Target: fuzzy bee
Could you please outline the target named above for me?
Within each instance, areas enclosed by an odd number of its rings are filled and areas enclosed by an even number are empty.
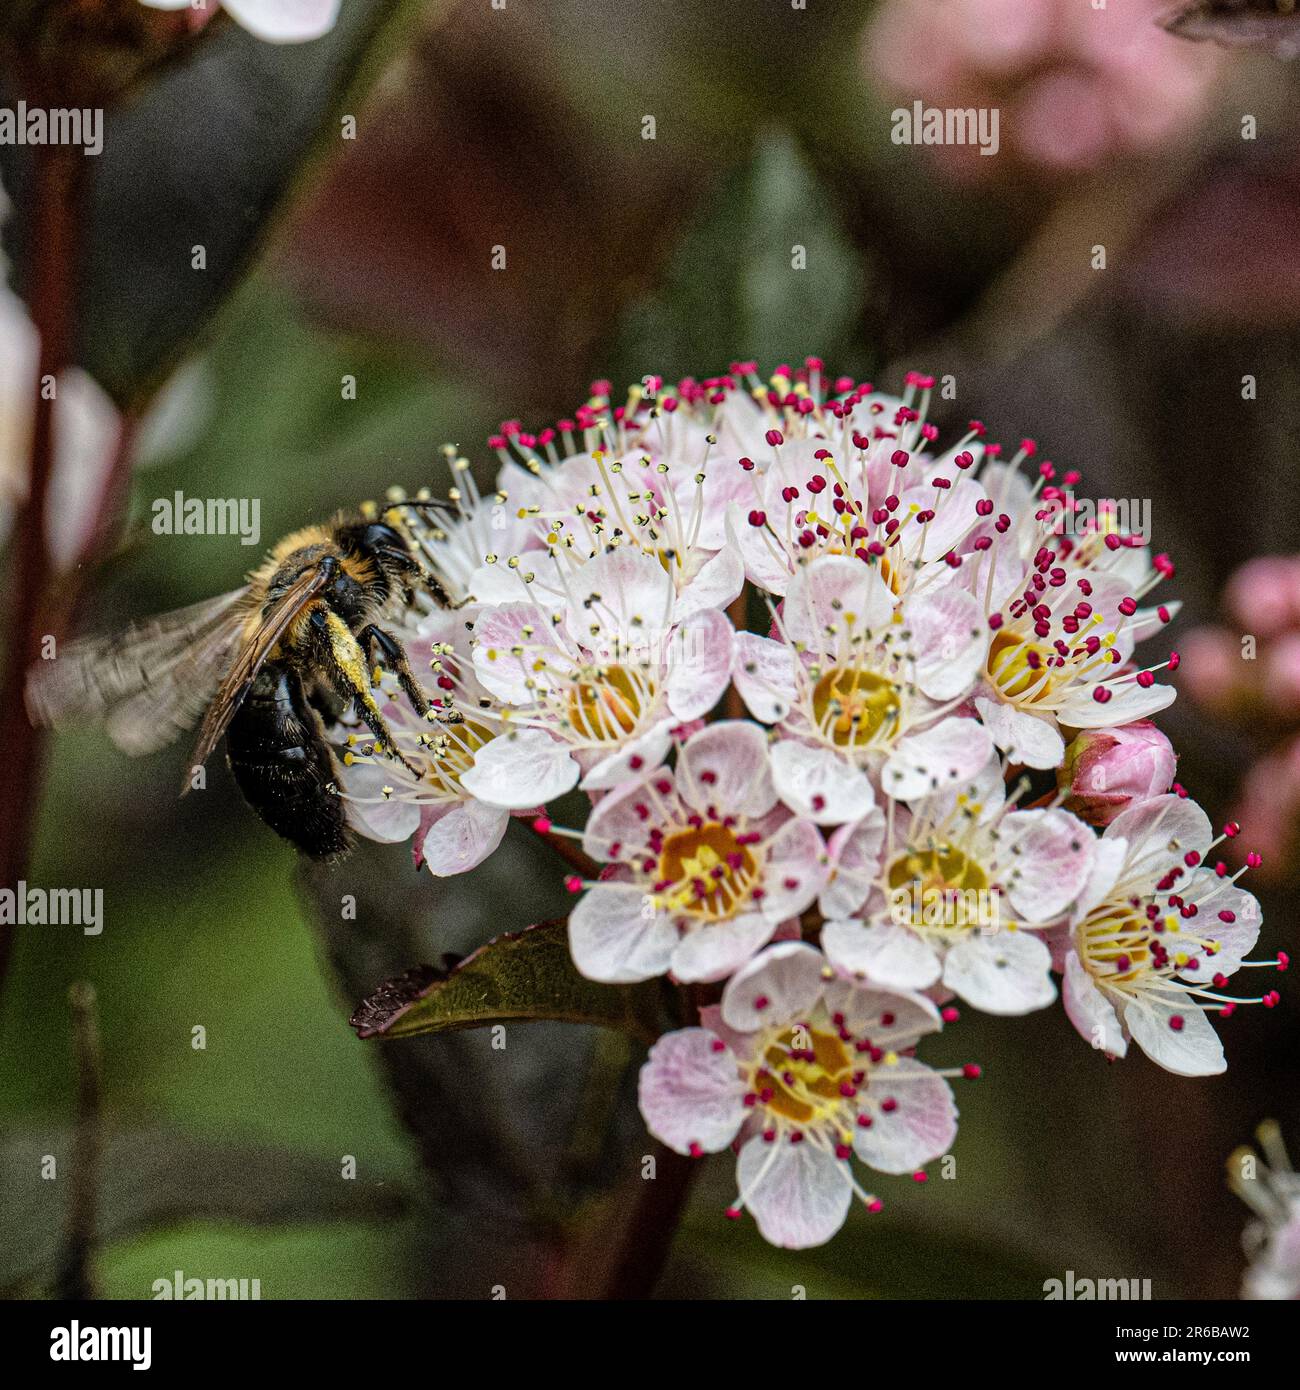
[[[420,560],[401,512],[418,504],[403,504],[381,514],[372,507],[293,533],[279,542],[244,586],[223,596],[131,626],[119,635],[76,640],[28,675],[27,706],[32,722],[56,727],[102,719],[117,746],[134,755],[157,751],[202,719],[199,736],[181,791],[183,795],[224,734],[230,769],[246,800],[268,826],[311,857],[327,859],[347,852],[350,842],[325,725],[351,708],[373,735],[377,749],[406,764],[376,702],[371,662],[376,659],[390,672],[417,713],[430,718],[430,704],[410,667],[403,645],[378,623],[390,605],[415,603],[417,592],[436,604],[447,604],[441,583]]]

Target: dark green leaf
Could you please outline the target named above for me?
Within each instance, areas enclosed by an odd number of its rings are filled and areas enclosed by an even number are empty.
[[[423,9],[423,0],[347,0],[331,33],[306,45],[263,44],[231,23],[199,41],[185,60],[164,72],[129,104],[105,114],[103,154],[89,160],[88,207],[78,226],[86,257],[78,307],[78,358],[120,404],[136,400],[198,333],[240,277],[312,148],[340,139],[335,113],[354,114],[365,83],[373,78],[401,23]],[[0,174],[16,208],[27,204],[32,169],[26,148],[0,146]],[[30,253],[24,219],[18,215],[8,227],[19,292],[28,277]],[[194,247],[204,247],[206,269],[193,268]]]
[[[670,1024],[665,1016],[663,986],[655,980],[636,985],[607,985],[590,981],[576,971],[569,952],[565,922],[542,923],[519,933],[499,936],[446,970],[422,964],[383,984],[358,1006],[350,1021],[360,1037],[401,1037],[485,1026],[508,1020],[550,1020],[589,1024],[622,1030],[650,1043]]]

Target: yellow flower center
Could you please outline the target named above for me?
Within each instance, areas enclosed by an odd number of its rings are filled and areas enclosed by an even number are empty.
[[[799,1124],[817,1123],[838,1113],[845,1104],[841,1086],[852,1079],[854,1060],[847,1047],[835,1033],[797,1025],[775,1036],[762,1051],[750,1083],[753,1092],[764,1097],[767,1109]]]
[[[1151,922],[1125,905],[1110,904],[1097,909],[1086,918],[1075,935],[1081,961],[1090,974],[1109,985],[1119,987],[1134,981],[1153,965]]]
[[[900,702],[897,689],[893,682],[878,674],[855,667],[838,666],[831,669],[821,676],[814,689],[812,699],[813,713],[816,724],[839,747],[864,747],[875,741],[882,731],[895,724],[899,718]]]
[[[659,876],[667,902],[675,910],[706,921],[718,921],[731,917],[747,897],[756,873],[756,863],[748,848],[739,844],[732,830],[718,822],[707,822],[699,827],[677,831],[666,837],[660,854]]]
[[[922,915],[916,919],[916,908],[904,901],[899,907],[911,919],[904,924],[914,927],[937,926],[958,930],[987,925],[977,895],[983,895],[989,884],[989,876],[980,863],[952,845],[941,845],[936,848],[908,851],[893,859],[887,870],[887,882],[891,890],[914,888],[914,900]]]
[[[617,741],[633,732],[654,690],[647,682],[631,674],[623,667],[615,665],[602,670],[596,678],[575,686],[569,696],[568,711],[573,727],[579,736],[601,742]]]
[[[1049,649],[1023,640],[1014,633],[1000,630],[993,638],[987,660],[987,672],[990,680],[1005,699],[1014,701],[1028,695],[1031,704],[1047,698],[1052,689],[1052,678],[1046,674],[1050,669],[1047,662],[1056,655]]]

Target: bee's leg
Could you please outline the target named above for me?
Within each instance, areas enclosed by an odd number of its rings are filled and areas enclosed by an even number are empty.
[[[358,634],[358,641],[367,652],[377,647],[387,666],[396,677],[408,700],[418,715],[426,716],[430,707],[430,701],[416,679],[403,646],[397,639],[372,623]]]
[[[332,609],[322,603],[312,608],[309,621],[319,635],[322,661],[331,684],[340,696],[353,702],[357,713],[386,752],[413,773],[419,773],[402,755],[372,694],[366,653],[347,625]]]

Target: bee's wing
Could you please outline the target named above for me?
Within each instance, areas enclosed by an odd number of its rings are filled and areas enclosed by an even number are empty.
[[[291,587],[263,617],[237,652],[207,710],[191,762],[191,767],[201,766],[214,749],[232,718],[247,696],[257,675],[291,623],[329,581],[331,572],[321,567],[314,567],[304,571]],[[182,789],[182,795],[188,788],[188,779]]]
[[[79,639],[65,645],[54,660],[36,665],[28,674],[25,704],[34,723],[62,728],[77,722],[104,722],[115,743],[129,754],[143,754],[164,746],[196,722],[222,678],[248,613],[248,587],[131,626],[117,634]]]

